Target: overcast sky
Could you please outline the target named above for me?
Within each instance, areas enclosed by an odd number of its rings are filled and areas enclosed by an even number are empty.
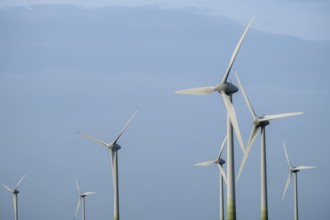
[[[138,109],[136,117],[118,142],[122,147],[119,153],[120,210],[122,219],[217,219],[219,214],[219,174],[216,167],[192,167],[194,163],[215,158],[226,131],[226,112],[219,94],[204,96],[186,96],[173,94],[175,90],[217,84],[222,78],[235,45],[252,16],[257,15],[237,57],[234,66],[258,115],[303,111],[304,115],[275,121],[267,127],[267,140],[269,215],[271,219],[293,219],[293,186],[291,185],[283,203],[281,199],[288,172],[282,142],[286,143],[293,165],[315,165],[317,169],[298,173],[300,219],[326,219],[330,214],[330,190],[328,130],[330,106],[329,71],[330,46],[328,1],[275,1],[244,3],[182,1],[138,2],[124,1],[107,4],[102,1],[87,2],[81,1],[53,1],[48,3],[71,3],[63,5],[54,4],[30,5],[36,1],[1,1],[0,18],[0,150],[0,182],[13,187],[24,174],[28,175],[19,189],[19,206],[21,219],[72,219],[78,199],[74,179],[78,178],[82,190],[97,192],[87,198],[87,218],[99,220],[113,218],[113,193],[109,152],[100,146],[79,136],[76,132],[84,132],[109,142],[114,138],[132,114]],[[260,211],[260,136],[254,144],[242,175],[236,186],[237,213],[238,219],[258,219]],[[243,139],[246,144],[252,126],[251,117],[240,92],[233,97]],[[3,188],[0,192],[0,219],[13,219],[11,195]],[[236,171],[243,157],[239,147],[235,148]],[[237,85],[232,72],[228,80]]]

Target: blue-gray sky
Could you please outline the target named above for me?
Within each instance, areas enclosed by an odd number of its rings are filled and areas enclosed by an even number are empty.
[[[266,1],[270,4],[254,1],[249,4],[237,1],[230,3],[211,1],[200,3],[196,1],[160,1],[155,3],[127,1],[123,3],[99,1],[95,3],[80,1],[53,1],[46,3],[67,3],[38,5],[39,1],[1,1],[0,6],[0,98],[1,102],[0,115],[0,167],[0,182],[12,186],[26,173],[27,177],[20,188],[20,213],[23,219],[72,219],[78,198],[73,178],[77,177],[83,190],[97,193],[87,198],[87,217],[91,219],[109,219],[113,216],[112,181],[109,154],[105,149],[77,135],[78,131],[90,134],[106,141],[111,141],[134,112],[138,110],[137,116],[120,140],[122,148],[119,152],[120,204],[122,219],[218,219],[218,170],[214,167],[192,167],[194,163],[215,158],[226,131],[225,109],[218,93],[202,97],[175,95],[174,90],[216,84],[222,77],[234,48],[246,25],[252,16],[256,17],[234,65],[258,114],[272,114],[295,111],[304,111],[305,115],[275,121],[267,128],[269,200],[270,219],[293,219],[293,191],[291,185],[283,203],[281,198],[288,171],[282,144],[285,140],[293,165],[315,165],[317,169],[299,173],[300,219],[324,219],[330,216],[327,206],[330,202],[328,146],[329,100],[330,43],[328,1]],[[259,219],[260,193],[259,136],[254,145],[241,178],[237,185],[237,216],[241,219]],[[252,126],[250,116],[241,94],[237,92],[234,101],[243,138],[246,144]],[[11,195],[3,189],[0,193],[0,219],[13,219]],[[241,151],[236,147],[236,170],[242,157]],[[229,80],[237,84],[232,74]]]

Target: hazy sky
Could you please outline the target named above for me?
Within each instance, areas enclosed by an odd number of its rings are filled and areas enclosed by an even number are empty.
[[[281,198],[288,172],[282,142],[286,142],[289,155],[294,165],[315,165],[317,169],[299,173],[300,219],[327,219],[330,215],[330,202],[329,147],[327,142],[330,105],[329,72],[330,43],[328,1],[255,1],[249,4],[236,1],[229,3],[210,1],[199,3],[195,1],[143,1],[106,4],[102,1],[87,2],[79,1],[41,1],[52,3],[58,2],[70,4],[28,5],[38,1],[1,1],[0,18],[0,150],[0,182],[13,187],[25,173],[26,178],[20,187],[19,206],[22,219],[72,219],[78,199],[74,179],[78,178],[82,190],[97,192],[87,198],[87,218],[96,220],[111,219],[113,215],[113,189],[109,153],[105,148],[79,136],[76,132],[83,132],[110,142],[134,112],[138,110],[136,117],[118,143],[123,147],[119,152],[120,209],[122,219],[217,219],[219,214],[219,175],[217,167],[193,167],[193,163],[214,159],[226,132],[226,120],[225,109],[218,93],[205,96],[186,96],[173,94],[175,90],[217,84],[222,78],[235,45],[252,16],[256,17],[233,67],[238,73],[257,114],[273,114],[303,110],[304,115],[275,121],[266,128],[267,141],[269,212],[270,219],[293,219],[293,186],[291,185],[283,202]],[[237,214],[238,219],[258,219],[260,211],[260,139],[258,135],[240,179],[236,186]],[[251,117],[240,92],[233,97],[243,139],[246,144],[252,126]],[[3,188],[0,192],[0,219],[13,219],[11,195]],[[237,171],[243,155],[237,146],[235,153]],[[228,80],[237,85],[235,78],[231,73]],[[16,5],[26,5],[30,7],[13,7]]]
[[[0,6],[5,7],[3,6],[23,5],[52,3],[73,4],[82,7],[101,7],[114,5],[121,6],[143,6],[150,5],[165,8],[189,8],[193,10],[198,10],[208,14],[219,15],[225,16],[238,23],[243,24],[255,13],[259,18],[255,21],[254,28],[260,30],[269,32],[295,36],[311,40],[330,40],[330,30],[324,26],[330,21],[330,17],[329,13],[330,7],[330,0],[304,0],[300,1],[294,0],[253,0],[247,1],[235,0],[231,1],[213,0],[207,0],[203,1],[195,0],[142,0],[138,1],[134,0],[97,0],[93,1],[87,0],[1,0]]]

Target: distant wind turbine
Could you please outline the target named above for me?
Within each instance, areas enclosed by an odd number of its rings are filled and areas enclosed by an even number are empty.
[[[285,186],[282,198],[282,202],[283,200],[285,195],[291,180],[292,175],[294,175],[294,220],[298,220],[298,198],[297,179],[297,173],[302,170],[304,170],[316,168],[317,167],[311,166],[301,166],[293,167],[290,161],[286,148],[285,143],[283,143],[285,154],[287,160],[289,165],[289,173]]]
[[[237,180],[238,180],[240,176],[248,156],[249,152],[254,141],[257,135],[259,130],[261,135],[261,220],[268,220],[268,209],[267,186],[267,182],[266,159],[266,140],[265,129],[267,125],[269,125],[271,120],[287,117],[303,114],[303,112],[299,112],[279,114],[273,115],[257,116],[251,105],[243,87],[236,72],[235,71],[236,78],[243,95],[246,103],[249,109],[253,119],[252,118],[253,126],[252,131],[248,141],[247,147],[239,170]]]
[[[94,192],[82,192],[80,189],[77,179],[76,180],[76,184],[79,194],[79,198],[75,214],[75,218],[76,218],[78,211],[80,207],[81,204],[82,206],[82,220],[85,220],[86,219],[85,214],[86,214],[85,209],[85,197],[89,195],[96,193]]]
[[[227,182],[227,216],[228,220],[236,220],[236,212],[235,189],[235,180],[234,157],[233,132],[233,128],[243,153],[245,150],[244,145],[242,139],[239,128],[235,111],[234,107],[232,103],[232,94],[236,93],[239,90],[236,86],[229,82],[227,82],[228,77],[234,62],[242,43],[251,25],[254,18],[253,16],[237,44],[235,49],[233,53],[226,71],[223,78],[217,85],[213,86],[203,87],[176,91],[177,94],[182,94],[203,95],[211,93],[216,91],[221,94],[227,111]]]
[[[223,179],[227,185],[227,180],[225,172],[223,168],[223,164],[225,164],[225,160],[222,159],[221,156],[226,140],[226,138],[225,138],[222,144],[218,155],[215,160],[198,163],[194,164],[194,166],[202,166],[217,165],[219,169],[220,173],[220,220],[224,220],[224,206],[223,189]]]
[[[25,177],[25,174],[19,181],[13,189],[10,188],[4,184],[2,184],[5,189],[12,193],[13,193],[13,204],[14,214],[15,220],[18,220],[18,195],[19,191],[17,189],[22,182]]]
[[[118,175],[118,160],[117,151],[122,147],[116,143],[125,130],[136,114],[138,112],[135,112],[129,120],[121,131],[117,136],[111,143],[107,143],[90,136],[85,134],[83,134],[79,133],[84,137],[104,146],[108,149],[109,149],[112,163],[112,174],[113,178],[114,198],[114,220],[119,220],[119,196]]]

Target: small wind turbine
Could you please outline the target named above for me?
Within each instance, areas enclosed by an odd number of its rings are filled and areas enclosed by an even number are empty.
[[[266,159],[266,140],[265,129],[267,125],[269,125],[271,120],[287,117],[303,114],[303,112],[299,112],[279,114],[273,115],[257,116],[251,105],[243,87],[236,72],[235,71],[236,78],[243,95],[246,103],[249,109],[253,119],[252,118],[253,126],[252,131],[248,141],[247,147],[239,170],[237,180],[238,180],[240,176],[248,156],[249,152],[254,141],[257,135],[259,130],[261,135],[261,220],[268,220],[268,209],[267,186],[267,182]]]
[[[283,200],[285,195],[291,180],[292,175],[294,175],[294,220],[298,220],[298,198],[297,179],[297,173],[302,170],[304,170],[316,168],[317,167],[311,166],[301,166],[293,167],[288,156],[288,154],[286,148],[285,143],[283,143],[285,154],[287,160],[289,165],[289,173],[285,186],[282,198],[282,202]]]
[[[225,164],[225,160],[222,159],[221,156],[226,140],[226,138],[225,138],[222,144],[218,155],[216,159],[215,160],[198,163],[194,164],[194,166],[202,166],[217,165],[219,169],[220,173],[220,220],[224,220],[224,206],[223,189],[223,179],[227,185],[227,180],[225,172],[223,168],[223,164]]]
[[[94,192],[82,192],[80,189],[77,179],[76,180],[76,184],[79,194],[79,198],[75,214],[75,218],[76,218],[78,211],[80,207],[81,204],[82,206],[82,220],[85,220],[86,219],[85,214],[85,197],[89,195],[96,193]]]
[[[244,146],[240,132],[234,107],[232,103],[232,95],[238,91],[237,87],[231,83],[227,81],[230,72],[238,52],[245,37],[251,25],[254,18],[253,16],[237,44],[235,49],[232,55],[228,66],[223,78],[217,85],[213,86],[203,87],[176,91],[177,94],[205,95],[216,91],[221,94],[227,111],[227,182],[227,216],[228,220],[236,220],[236,212],[235,189],[235,178],[234,159],[233,136],[233,129],[243,152],[245,152]]]
[[[107,143],[90,136],[85,134],[83,134],[79,133],[84,137],[104,146],[110,151],[110,153],[112,164],[113,187],[114,189],[114,220],[119,220],[119,196],[118,175],[118,160],[117,151],[122,147],[116,143],[118,141],[120,137],[126,129],[129,124],[132,120],[137,112],[135,112],[131,117],[124,127],[114,140],[110,143]]]
[[[25,177],[25,174],[19,181],[13,189],[10,188],[4,184],[2,184],[5,189],[12,193],[13,193],[13,202],[14,214],[15,220],[18,220],[18,195],[19,191],[17,189]]]

